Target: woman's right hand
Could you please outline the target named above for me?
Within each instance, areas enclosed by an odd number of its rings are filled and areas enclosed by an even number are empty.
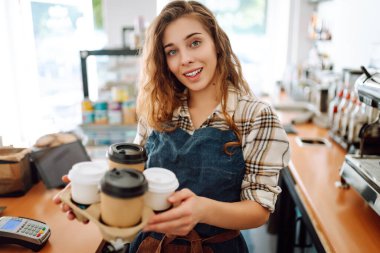
[[[61,210],[66,213],[67,217],[69,220],[73,220],[77,218],[76,217],[71,208],[66,204],[62,202],[60,196],[59,198],[60,192],[53,197],[53,201],[55,204],[60,205]],[[62,177],[62,181],[67,184],[71,182],[70,181],[67,175],[65,175]],[[83,222],[85,224],[87,224],[89,222],[88,220]],[[68,187],[69,187],[69,185],[65,186]]]

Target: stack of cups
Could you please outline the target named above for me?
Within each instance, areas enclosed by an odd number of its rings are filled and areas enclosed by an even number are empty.
[[[114,168],[114,169],[107,171],[102,179],[100,184],[101,190],[100,197],[101,195],[101,203],[100,205],[102,222],[110,226],[123,228],[137,225],[141,221],[142,213],[144,206],[144,195],[148,187],[147,181],[142,173],[134,169],[118,169]]]
[[[127,168],[132,168],[142,172],[144,169],[145,163],[147,159],[145,148],[139,145],[131,143],[117,143],[110,146],[107,152],[107,155],[110,169],[116,168],[120,169]]]
[[[87,205],[99,202],[100,200],[99,190],[98,186],[101,179],[107,171],[107,163],[98,161],[98,162],[87,161],[74,164],[68,174],[68,176],[71,181],[71,194],[72,200],[78,204]]]
[[[167,169],[155,167],[146,169],[143,173],[148,181],[148,192],[146,195],[145,200],[146,204],[150,207],[155,211],[163,211],[169,209],[171,206],[167,199],[178,187],[179,183],[174,173]]]

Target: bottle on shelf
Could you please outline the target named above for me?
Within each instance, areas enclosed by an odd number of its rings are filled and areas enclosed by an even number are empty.
[[[351,93],[349,101],[346,108],[342,113],[341,115],[340,130],[340,135],[345,139],[347,139],[347,133],[349,122],[349,120],[352,115],[354,110],[355,110],[357,97],[355,91],[351,91]]]
[[[347,137],[347,141],[350,143],[359,143],[360,141],[359,134],[360,130],[364,124],[368,122],[368,117],[366,113],[366,105],[362,103],[358,100],[356,100],[355,107],[353,111],[349,120],[348,130]]]
[[[93,104],[89,98],[85,98],[82,102],[81,104],[82,114],[82,124],[90,124],[94,123],[94,113]]]
[[[342,117],[349,103],[350,98],[351,94],[350,90],[347,88],[345,88],[343,92],[343,97],[338,106],[337,111],[334,117],[333,126],[333,133],[339,136],[341,136],[342,122]]]
[[[339,105],[343,97],[343,89],[340,89],[335,97],[333,98],[329,104],[328,111],[328,118],[331,125],[330,124],[330,128],[332,131],[334,124],[333,126],[334,118],[336,115],[338,109],[338,105]]]

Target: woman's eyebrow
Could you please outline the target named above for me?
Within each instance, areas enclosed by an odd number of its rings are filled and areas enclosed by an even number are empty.
[[[186,40],[191,37],[195,35],[202,34],[198,32],[194,32],[196,33],[192,33],[188,35],[183,39]],[[164,48],[164,49],[168,47],[173,46],[173,43],[169,43],[165,45]]]

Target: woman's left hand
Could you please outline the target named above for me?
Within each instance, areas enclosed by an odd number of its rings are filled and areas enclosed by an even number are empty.
[[[148,222],[143,231],[153,231],[173,235],[184,236],[188,234],[194,227],[198,223],[202,220],[202,216],[205,210],[204,203],[204,198],[198,196],[188,189],[183,189],[179,191],[172,194],[168,199],[169,202],[173,204],[173,208],[167,211],[153,216]]]

